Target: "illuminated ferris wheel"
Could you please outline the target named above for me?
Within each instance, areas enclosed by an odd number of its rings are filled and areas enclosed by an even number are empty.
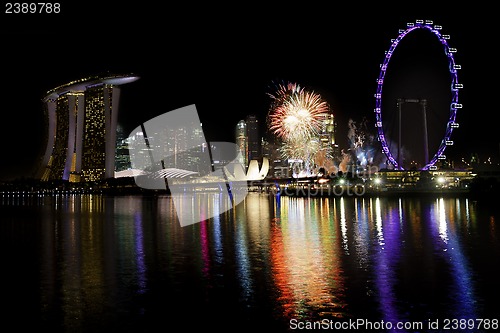
[[[407,23],[407,29],[399,29],[399,34],[397,38],[392,40],[389,50],[385,52],[385,57],[383,62],[380,66],[380,73],[377,80],[377,89],[375,94],[376,102],[375,108],[377,135],[382,147],[383,152],[387,158],[389,163],[397,170],[404,170],[401,160],[401,153],[398,149],[397,160],[391,151],[386,136],[383,129],[382,104],[382,93],[385,75],[391,58],[401,40],[410,33],[418,29],[426,29],[433,33],[439,40],[444,47],[444,51],[448,61],[449,69],[451,76],[451,98],[449,119],[447,123],[444,137],[441,141],[437,151],[431,159],[425,161],[425,165],[419,170],[431,170],[436,169],[435,163],[439,160],[446,158],[444,152],[447,146],[453,145],[451,138],[451,134],[454,129],[459,127],[456,121],[457,110],[463,107],[458,101],[458,92],[464,86],[458,82],[457,72],[462,66],[455,64],[454,55],[457,50],[448,45],[449,35],[441,34],[442,27],[438,25],[434,25],[433,21],[427,20],[416,20],[416,23]],[[419,100],[411,101],[409,100],[405,102],[418,102],[425,107],[425,100]],[[398,148],[402,144],[399,139]],[[428,147],[426,142],[426,155]],[[424,136],[428,135],[425,132]],[[425,143],[427,139],[425,136]]]

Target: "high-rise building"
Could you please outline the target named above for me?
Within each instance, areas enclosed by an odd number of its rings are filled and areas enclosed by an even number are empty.
[[[117,128],[116,144],[115,151],[115,171],[118,172],[130,169],[131,165],[128,146],[128,139],[126,135],[122,126],[118,125]]]
[[[94,181],[114,177],[115,167],[115,153],[117,137],[117,124],[120,96],[120,86],[137,80],[138,76],[130,75],[108,75],[106,76],[95,76],[74,81],[68,83],[50,90],[43,99],[46,116],[47,133],[46,140],[46,149],[42,159],[38,175],[41,180],[66,180],[72,182],[79,182]]]
[[[246,119],[248,147],[248,155],[247,159],[249,163],[252,160],[260,160],[262,156],[261,147],[261,140],[259,132],[259,123],[257,117],[254,115],[248,115]]]
[[[324,117],[322,121],[322,126],[320,134],[320,139],[322,147],[330,147],[335,145],[335,133],[336,125],[334,117],[334,115],[330,113],[325,113],[323,117]]]
[[[247,165],[248,167],[248,146],[247,127],[246,123],[244,120],[240,120],[237,125],[236,128],[235,134],[237,147],[240,158],[239,163],[240,163],[246,167]]]
[[[331,155],[334,159],[339,157],[339,149],[335,139],[336,129],[336,123],[334,115],[331,113],[325,113],[322,122],[322,126],[319,135],[320,144],[322,149],[326,149],[329,155]]]

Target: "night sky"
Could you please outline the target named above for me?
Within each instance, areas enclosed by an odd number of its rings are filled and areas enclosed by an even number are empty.
[[[266,117],[271,101],[267,94],[273,91],[273,82],[294,82],[321,95],[330,105],[338,124],[337,140],[341,148],[349,148],[348,121],[367,120],[369,130],[373,130],[376,84],[384,54],[405,24],[420,19],[428,19],[443,27],[442,33],[450,35],[449,45],[456,48],[455,61],[463,67],[458,73],[458,81],[464,85],[458,96],[463,106],[456,117],[460,127],[451,134],[455,145],[447,148],[446,155],[452,157],[467,157],[476,152],[484,159],[491,157],[498,162],[500,142],[494,116],[497,111],[496,57],[493,49],[498,31],[494,8],[460,8],[454,11],[439,10],[417,3],[404,9],[392,8],[390,14],[377,7],[362,7],[358,4],[342,5],[341,10],[307,1],[302,5],[225,7],[221,5],[207,4],[153,8],[153,3],[141,8],[141,3],[106,5],[63,4],[60,14],[2,14],[0,32],[3,87],[2,111],[3,151],[0,164],[1,178],[27,177],[34,166],[44,138],[41,99],[48,90],[76,79],[102,73],[139,75],[141,80],[123,86],[119,122],[126,132],[151,118],[186,105],[195,104],[202,122],[207,141],[234,141],[234,130],[237,122],[254,113],[261,122],[264,135]],[[400,97],[429,99],[432,120],[432,140],[440,142],[441,122],[446,123],[449,112],[449,74],[443,50],[435,37],[420,37],[413,33],[404,39],[391,62],[383,99],[391,103]],[[388,122],[394,115],[394,109],[382,114]]]

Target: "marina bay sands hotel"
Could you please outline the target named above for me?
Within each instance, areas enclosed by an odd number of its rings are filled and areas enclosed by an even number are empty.
[[[46,149],[42,157],[40,167],[36,178],[46,181],[57,180],[65,180],[71,182],[78,182],[95,181],[114,177],[117,124],[120,96],[120,86],[138,80],[139,77],[132,75],[110,75],[108,76],[93,76],[68,83],[50,90],[43,99],[46,115],[47,126]]]

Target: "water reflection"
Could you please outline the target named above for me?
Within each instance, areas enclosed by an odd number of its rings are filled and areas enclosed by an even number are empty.
[[[435,208],[435,219],[439,225],[438,230],[440,241],[436,241],[436,247],[442,250],[441,255],[450,265],[450,284],[449,289],[450,301],[449,305],[453,313],[460,318],[474,319],[478,318],[475,309],[475,302],[476,298],[473,281],[474,275],[470,267],[467,259],[462,250],[462,243],[459,237],[460,233],[466,236],[469,234],[469,222],[467,219],[464,224],[460,223],[461,202],[459,201],[445,203],[444,198],[436,199]],[[466,211],[469,212],[469,201],[465,198],[464,203]]]
[[[498,267],[500,254],[498,219],[498,209],[490,206],[478,209],[479,204],[466,198],[292,198],[250,193],[244,201],[226,211],[220,210],[216,195],[205,198],[197,212],[202,222],[183,227],[179,225],[172,198],[168,196],[137,197],[133,196],[109,197],[90,195],[50,197],[28,201],[15,199],[7,205],[0,205],[0,211],[12,224],[1,223],[2,235],[12,235],[12,225],[21,223],[19,212],[29,206],[33,214],[25,218],[36,231],[39,255],[25,265],[37,265],[39,274],[31,279],[40,287],[40,297],[30,301],[39,303],[41,320],[47,328],[62,327],[64,331],[80,331],[114,329],[133,331],[147,323],[186,319],[195,311],[201,319],[199,324],[223,327],[228,317],[237,318],[244,325],[284,324],[279,328],[286,329],[290,319],[314,321],[329,319],[340,322],[350,319],[366,319],[390,322],[424,322],[436,318],[480,318],[498,312]],[[182,206],[192,208],[192,201]]]
[[[398,279],[397,269],[400,264],[402,244],[401,240],[402,236],[401,227],[402,220],[400,202],[397,202],[398,206],[394,205],[389,205],[384,216],[382,214],[381,200],[377,198],[374,203],[375,204],[377,232],[378,247],[374,256],[374,266],[375,282],[379,301],[379,305],[383,321],[393,323],[402,322],[406,320],[402,315],[398,306],[398,296],[396,292],[396,286]]]

